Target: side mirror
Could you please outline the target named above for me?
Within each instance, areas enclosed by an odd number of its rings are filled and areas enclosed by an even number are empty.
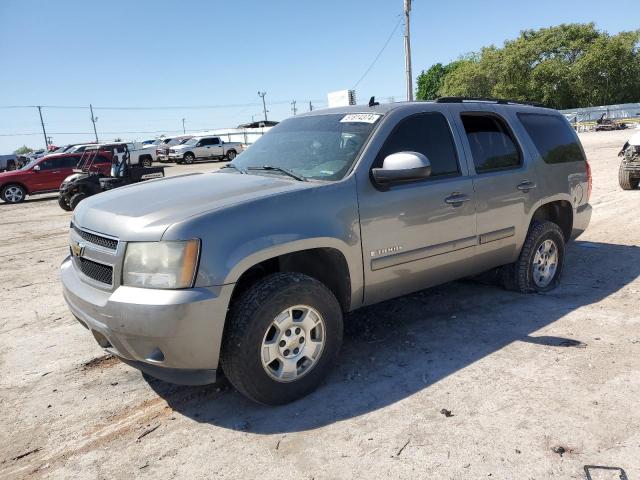
[[[395,183],[408,182],[423,179],[429,177],[431,173],[431,164],[426,156],[418,152],[400,152],[389,155],[384,159],[382,168],[376,168],[372,169],[372,175],[374,180],[381,185],[389,185]]]
[[[38,172],[42,169],[41,168],[40,165],[36,165],[33,167],[33,171]]]

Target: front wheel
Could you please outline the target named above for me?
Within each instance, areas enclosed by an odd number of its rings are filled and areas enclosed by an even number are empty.
[[[288,403],[307,395],[318,386],[330,370],[337,356],[342,340],[343,325],[341,308],[333,293],[319,281],[300,273],[277,273],[263,278],[242,294],[239,300],[232,305],[225,328],[221,358],[222,368],[230,382],[240,393],[257,402],[268,405],[276,405]]]
[[[619,183],[620,187],[624,190],[632,190],[638,188],[640,182],[640,178],[636,178],[632,177],[631,172],[625,169],[624,163],[621,163],[619,169]]]
[[[226,157],[228,161],[233,161],[236,157],[236,152],[232,150],[227,153]]]
[[[183,158],[185,164],[193,164],[195,159],[194,155],[191,153],[186,153]]]
[[[549,291],[557,287],[563,270],[565,255],[565,244],[564,235],[557,224],[547,221],[535,221],[530,228],[518,259],[515,263],[503,267],[503,279],[506,288],[524,293],[544,292]]]
[[[66,196],[64,195],[59,195],[58,200],[59,205],[62,209],[66,211],[70,211],[72,210],[70,206]]]
[[[15,185],[7,185],[2,191],[1,196],[2,200],[8,203],[19,203],[25,200],[26,195],[26,191],[22,186],[13,184]]]

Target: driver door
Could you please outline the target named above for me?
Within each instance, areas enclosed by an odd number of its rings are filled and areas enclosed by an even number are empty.
[[[358,189],[365,282],[364,304],[370,304],[409,293],[465,276],[470,270],[471,260],[476,250],[476,201],[472,183],[459,141],[453,134],[448,119],[441,112],[422,112],[405,117],[396,124],[378,153],[371,168],[382,167],[384,158],[393,153],[410,151],[425,154],[432,164],[431,176],[421,180],[392,185],[385,190],[374,184],[372,178],[359,178]]]

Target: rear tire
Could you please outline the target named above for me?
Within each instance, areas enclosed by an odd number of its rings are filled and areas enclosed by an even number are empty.
[[[80,202],[89,196],[90,195],[88,195],[84,193],[77,193],[70,198],[69,205],[71,210],[75,210],[75,209]]]
[[[69,204],[66,198],[67,197],[63,195],[59,195],[58,199],[58,203],[61,208],[66,211],[71,211],[72,209]]]
[[[550,291],[557,287],[563,270],[565,255],[565,242],[563,233],[557,224],[547,221],[534,221],[531,225],[518,259],[515,263],[502,267],[503,281],[505,288],[523,293],[538,293]]]
[[[141,160],[141,164],[145,167],[151,167],[153,162],[152,163],[152,159],[149,157],[145,157],[145,158]]]
[[[316,389],[331,369],[336,358],[342,341],[343,326],[341,308],[335,296],[325,285],[311,277],[298,273],[277,273],[261,279],[240,296],[232,305],[226,322],[221,355],[222,368],[230,382],[240,393],[261,404],[274,405],[289,403],[306,395]]]
[[[619,175],[618,173],[619,183],[620,187],[624,190],[632,190],[637,188],[640,182],[640,178],[635,178],[630,174],[633,173],[624,169],[624,165],[625,164],[621,163],[619,169]]]
[[[4,187],[0,196],[4,202],[13,204],[20,203],[24,201],[26,197],[26,190],[20,185],[15,184],[11,184]]]
[[[193,164],[195,159],[194,155],[191,153],[186,153],[183,158],[185,164]]]

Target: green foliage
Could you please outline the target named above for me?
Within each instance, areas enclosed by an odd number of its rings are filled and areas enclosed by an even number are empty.
[[[25,155],[30,153],[34,151],[32,148],[28,147],[25,145],[24,145],[13,152],[17,155]]]
[[[558,109],[597,105],[634,102],[640,101],[640,30],[620,33],[612,36],[599,30],[592,24],[565,24],[554,27],[523,31],[518,38],[504,42],[502,49],[493,46],[484,48],[478,53],[453,62],[448,65],[437,64],[422,72],[418,78],[417,99],[427,99],[445,96],[497,97],[525,101],[535,101]]]

